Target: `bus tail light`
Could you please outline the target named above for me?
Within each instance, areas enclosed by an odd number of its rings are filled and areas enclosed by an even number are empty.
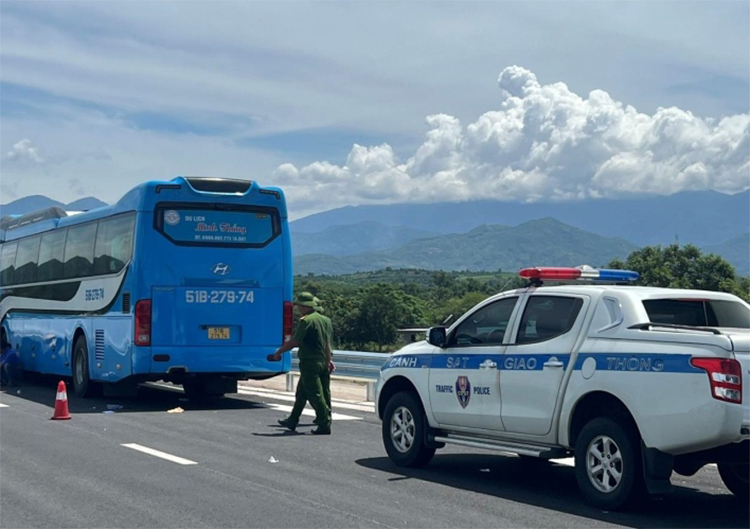
[[[283,313],[283,344],[290,340],[292,336],[293,322],[293,303],[288,301],[284,302]]]
[[[139,346],[151,346],[151,300],[139,300],[135,306],[135,344]]]
[[[742,403],[742,382],[741,365],[737,360],[733,359],[711,358],[699,357],[701,358],[691,358],[690,362],[694,367],[702,369],[706,371],[709,378],[712,395],[716,399],[729,402],[738,403]]]

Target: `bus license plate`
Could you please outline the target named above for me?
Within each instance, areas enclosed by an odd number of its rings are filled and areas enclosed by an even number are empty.
[[[208,340],[230,340],[230,329],[227,327],[208,327]]]

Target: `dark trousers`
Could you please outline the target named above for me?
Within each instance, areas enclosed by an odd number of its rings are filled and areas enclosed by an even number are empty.
[[[3,364],[0,368],[0,383],[4,385],[14,385],[18,383],[20,379],[21,373],[21,368],[20,364]]]
[[[300,360],[299,368],[300,372],[300,378],[297,385],[295,396],[295,402],[289,418],[289,422],[297,423],[307,402],[311,404],[316,413],[315,423],[324,428],[330,428],[331,422],[331,414],[330,375],[326,361],[306,360]]]

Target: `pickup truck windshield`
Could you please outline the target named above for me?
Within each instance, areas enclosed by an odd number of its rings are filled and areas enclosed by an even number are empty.
[[[656,323],[662,323],[679,325],[742,328],[750,328],[750,309],[740,302],[721,300],[695,299],[655,299],[642,301],[651,322]]]

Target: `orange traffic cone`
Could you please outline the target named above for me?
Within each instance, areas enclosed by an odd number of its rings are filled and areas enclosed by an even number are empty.
[[[68,402],[66,388],[64,381],[61,380],[58,385],[54,414],[51,418],[53,420],[66,420],[71,419],[68,408]]]

